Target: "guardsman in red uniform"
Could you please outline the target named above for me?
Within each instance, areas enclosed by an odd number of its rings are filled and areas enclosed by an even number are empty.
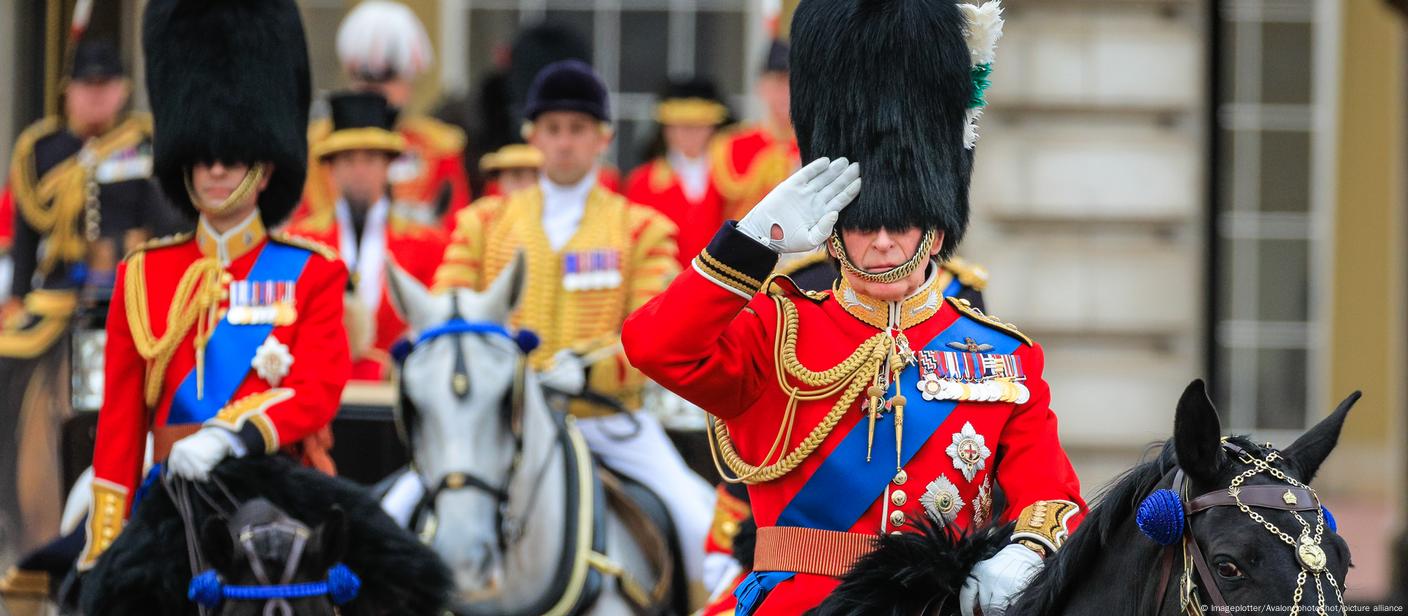
[[[261,3],[255,9],[235,10],[225,4],[167,1],[149,2],[143,19],[147,82],[155,121],[154,171],[166,196],[197,219],[196,232],[150,242],[129,255],[118,270],[107,326],[104,400],[97,429],[92,500],[80,569],[90,568],[116,538],[136,499],[148,434],[153,438],[155,468],[200,481],[225,457],[288,454],[311,456],[320,453],[307,440],[326,427],[336,413],[350,366],[342,313],[347,270],[331,250],[315,243],[271,234],[266,229],[281,222],[297,202],[305,180],[307,112],[311,91],[303,29],[294,3]]]
[[[388,167],[404,148],[404,138],[393,130],[395,113],[380,95],[368,92],[339,93],[329,99],[335,131],[313,146],[313,154],[337,187],[339,196],[333,210],[320,212],[290,225],[289,234],[309,238],[333,247],[352,273],[351,293],[347,299],[348,332],[353,352],[353,380],[382,380],[390,375],[389,348],[404,334],[406,325],[389,302],[384,281],[387,260],[391,259],[424,284],[430,285],[448,239],[441,228],[418,222],[391,204],[388,194]]]
[[[679,229],[677,257],[684,268],[706,246],[714,231],[724,220],[724,199],[711,175],[708,147],[717,130],[729,117],[728,109],[720,99],[713,83],[704,79],[669,82],[655,113],[665,151],[653,153],[656,157],[633,171],[627,179],[624,195],[632,202],[650,206],[671,219]]]
[[[731,131],[717,140],[710,148],[711,174],[726,200],[725,219],[740,219],[765,195],[798,167],[799,153],[790,118],[789,45],[780,39],[771,43],[755,91],[765,106],[766,118],[755,125]]]
[[[972,136],[970,102],[980,101],[999,21],[976,19],[961,5],[899,0],[887,11],[866,11],[858,0],[810,0],[799,5],[792,26],[793,113],[803,155],[815,160],[781,184],[741,221],[726,223],[708,247],[664,293],[628,318],[622,334],[632,366],[714,415],[711,425],[721,464],[735,481],[747,482],[758,530],[753,572],[739,585],[737,614],[797,614],[817,605],[880,534],[912,531],[921,518],[962,530],[992,522],[992,492],[1000,487],[1009,504],[1000,521],[1017,520],[1012,543],[976,566],[959,599],[963,612],[999,613],[1079,523],[1084,509],[1077,478],[1059,442],[1041,348],[1011,326],[941,293],[937,261],[949,257],[967,226]],[[763,285],[781,253],[807,252],[822,244],[841,262],[842,276],[830,292],[806,292],[782,278],[771,293]]]
[[[433,48],[424,27],[411,9],[400,3],[387,0],[365,0],[356,6],[341,23],[336,38],[336,50],[339,60],[355,89],[380,93],[395,108],[404,110],[411,98],[415,79],[429,69],[433,60]],[[448,210],[453,211],[469,203],[470,193],[464,158],[467,138],[461,129],[431,117],[402,111],[398,117],[396,128],[405,141],[405,148],[392,164],[390,170],[393,203],[423,208],[422,214],[429,220],[434,219],[444,190],[449,190]],[[304,203],[294,220],[333,209],[338,195],[335,184],[315,160],[311,163]],[[329,120],[313,122],[309,131],[309,143],[315,145],[334,130]]]

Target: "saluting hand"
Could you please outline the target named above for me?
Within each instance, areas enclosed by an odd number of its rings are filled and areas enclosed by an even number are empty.
[[[831,233],[840,211],[852,202],[859,193],[861,183],[858,164],[850,162],[844,157],[833,160],[824,157],[817,159],[796,172],[777,186],[737,224],[737,229],[779,253],[790,253],[810,251],[821,245]]]

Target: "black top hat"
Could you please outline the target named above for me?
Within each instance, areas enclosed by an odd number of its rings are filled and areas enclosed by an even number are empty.
[[[968,191],[973,151],[964,148],[965,113],[973,93],[964,16],[952,1],[938,0],[809,0],[798,5],[791,28],[791,115],[803,161],[844,156],[859,163],[863,185],[857,198],[841,213],[836,228],[865,230],[919,228],[946,232],[940,254],[946,259],[965,232],[969,214]]]
[[[107,40],[81,40],[74,51],[73,62],[68,76],[71,81],[101,81],[125,76],[124,68],[119,54],[115,46]]]
[[[284,219],[301,198],[307,166],[307,124],[311,93],[307,47],[298,9],[292,0],[150,0],[143,19],[143,39],[147,84],[154,120],[154,170],[167,196],[184,211],[196,213],[185,188],[187,169],[199,162],[252,163],[272,163],[267,188],[259,194],[259,206],[265,225],[274,226]]]
[[[584,113],[604,122],[610,122],[608,97],[605,85],[589,65],[579,60],[564,60],[548,65],[539,73],[529,90],[524,113],[526,119],[531,122],[543,113],[553,111],[572,111]]]
[[[324,139],[313,146],[313,155],[320,160],[338,153],[353,150],[379,150],[394,155],[400,154],[406,147],[405,139],[393,129],[398,115],[395,108],[391,107],[382,95],[372,92],[343,92],[332,95],[329,99],[333,132]]]

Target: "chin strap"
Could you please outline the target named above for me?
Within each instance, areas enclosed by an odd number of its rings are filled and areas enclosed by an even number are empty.
[[[935,238],[934,230],[926,230],[914,254],[904,263],[880,273],[873,273],[866,271],[853,263],[846,251],[841,237],[841,233],[838,229],[833,232],[830,239],[832,251],[837,257],[841,264],[842,268],[862,280],[873,283],[884,284],[896,282],[909,276],[918,269],[920,264],[931,249]]]

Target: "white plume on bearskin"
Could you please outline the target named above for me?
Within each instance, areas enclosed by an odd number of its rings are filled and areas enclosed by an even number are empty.
[[[964,36],[969,49],[972,66],[991,64],[995,58],[996,43],[1003,33],[1002,8],[997,0],[991,0],[978,5],[959,3],[958,7],[965,17]],[[978,138],[977,124],[982,114],[982,107],[968,108],[964,137],[964,147],[970,149],[974,147]]]
[[[336,36],[336,51],[343,69],[351,75],[373,81],[381,81],[395,77],[413,78],[428,69],[433,61],[433,48],[424,26],[411,9],[401,3],[383,0],[367,0],[357,5],[342,22]]]

